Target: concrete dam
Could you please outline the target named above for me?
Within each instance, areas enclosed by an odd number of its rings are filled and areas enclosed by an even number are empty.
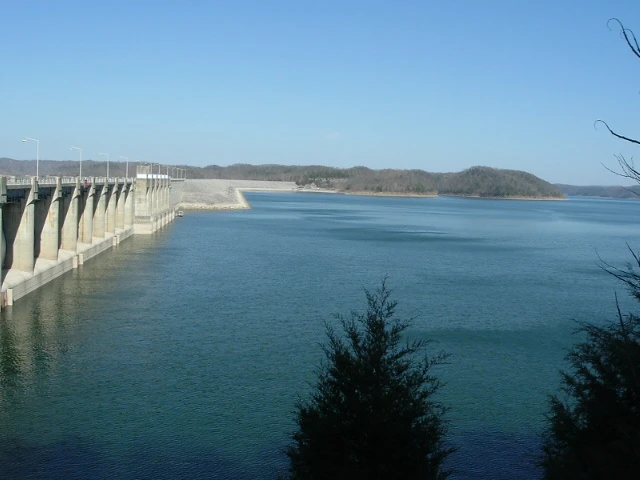
[[[181,198],[185,179],[154,173],[150,165],[138,165],[135,178],[92,177],[83,179],[78,177],[22,177],[0,176],[0,223],[2,268],[0,298],[2,308],[13,305],[15,301],[134,234],[150,234],[174,220]]]

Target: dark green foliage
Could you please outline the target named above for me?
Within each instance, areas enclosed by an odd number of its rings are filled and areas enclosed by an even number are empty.
[[[385,281],[375,293],[366,292],[367,310],[363,313],[352,313],[349,318],[338,316],[344,331],[344,338],[327,325],[328,342],[323,348],[326,360],[319,369],[317,382],[310,400],[298,402],[296,413],[297,430],[293,436],[294,443],[286,450],[290,461],[290,479],[445,479],[449,474],[442,469],[442,462],[452,450],[443,445],[446,427],[443,417],[447,409],[433,398],[442,384],[431,372],[432,367],[444,362],[448,355],[424,356],[425,341],[402,342],[401,337],[411,322],[393,318],[396,302],[390,300]]]
[[[549,428],[543,445],[545,478],[550,480],[593,479],[640,479],[640,317],[631,314],[623,317],[619,312],[618,322],[602,327],[583,323],[580,330],[586,334],[586,340],[573,347],[567,357],[572,369],[571,373],[563,372],[562,382],[566,400],[553,395],[550,402]]]
[[[562,389],[565,395],[562,399],[556,395],[551,397],[547,431],[543,443],[543,457],[541,463],[547,480],[635,479],[640,478],[640,317],[631,313],[623,315],[618,307],[618,321],[602,326],[585,323],[580,324],[579,331],[587,337],[572,348],[567,356],[572,372],[562,372]],[[634,298],[640,302],[640,275],[636,269],[640,267],[640,256],[630,250],[635,263],[622,269],[602,262],[602,267],[626,285]]]

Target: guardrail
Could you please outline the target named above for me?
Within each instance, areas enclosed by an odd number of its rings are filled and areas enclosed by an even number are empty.
[[[7,186],[16,187],[31,187],[33,176],[5,176]],[[102,185],[106,183],[117,184],[133,184],[135,179],[132,177],[95,177],[94,180],[95,184]],[[57,183],[57,176],[41,176],[36,179],[39,186],[55,186]],[[63,185],[75,185],[77,181],[78,177],[74,176],[62,176],[61,179]],[[90,183],[90,177],[85,177],[81,181],[83,184],[85,180]]]
[[[30,186],[32,181],[31,178],[33,177],[23,176],[7,176],[7,185],[10,186],[26,186],[26,185]]]
[[[38,185],[56,185],[57,183],[57,177],[54,177],[47,176],[43,177],[38,177],[37,180]]]

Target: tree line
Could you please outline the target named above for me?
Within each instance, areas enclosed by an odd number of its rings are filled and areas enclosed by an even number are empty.
[[[421,170],[386,169],[376,170],[361,166],[343,169],[316,165],[307,166],[259,165],[236,164],[227,167],[209,166],[192,173],[200,178],[211,178],[282,181],[294,182],[302,187],[312,185],[321,188],[334,189],[342,192],[416,194],[421,195],[454,195],[492,197],[562,198],[563,194],[557,187],[527,172],[477,166],[455,173],[434,173]]]

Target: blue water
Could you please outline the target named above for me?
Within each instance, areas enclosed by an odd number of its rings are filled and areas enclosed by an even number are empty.
[[[253,210],[233,212],[191,212],[153,236],[137,236],[20,301],[0,316],[0,479],[274,478],[287,464],[282,452],[294,427],[292,413],[297,397],[306,395],[320,359],[325,320],[364,306],[363,288],[375,288],[386,274],[398,305],[398,315],[415,317],[409,336],[437,340],[432,349],[451,352],[450,363],[436,370],[447,383],[439,398],[451,407],[449,440],[460,449],[449,461],[457,479],[539,478],[535,464],[548,394],[556,392],[566,348],[575,340],[575,319],[601,323],[615,318],[615,290],[624,309],[635,308],[623,288],[597,266],[598,256],[621,267],[630,259],[625,243],[640,245],[636,220],[640,205],[633,201],[573,199],[563,202],[522,202],[445,198],[386,198],[315,194],[247,193]]]

